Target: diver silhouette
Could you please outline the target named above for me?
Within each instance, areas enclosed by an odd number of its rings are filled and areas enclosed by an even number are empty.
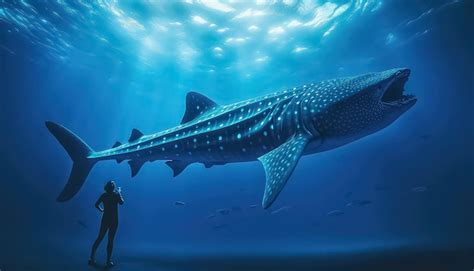
[[[121,189],[119,186],[116,190],[116,185],[114,181],[111,180],[106,183],[104,187],[105,193],[103,193],[95,203],[95,207],[101,212],[103,212],[100,228],[98,236],[93,245],[89,261],[89,265],[95,265],[95,254],[97,249],[104,237],[108,230],[107,257],[107,261],[106,266],[109,267],[115,266],[111,259],[114,238],[117,230],[118,224],[118,204],[122,205],[125,202],[121,194]],[[102,203],[103,204],[103,208],[99,205]]]

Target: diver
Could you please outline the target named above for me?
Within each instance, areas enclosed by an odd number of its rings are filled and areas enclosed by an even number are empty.
[[[93,245],[90,257],[88,261],[89,265],[95,265],[95,254],[98,247],[108,230],[107,258],[106,266],[109,267],[115,266],[111,259],[114,238],[117,230],[118,224],[118,204],[122,205],[125,202],[121,194],[121,188],[119,187],[117,188],[115,183],[112,179],[106,183],[104,187],[105,193],[102,194],[96,202],[95,206],[99,211],[103,213],[101,222],[100,229],[98,236]],[[102,203],[103,204],[103,208],[99,205]]]

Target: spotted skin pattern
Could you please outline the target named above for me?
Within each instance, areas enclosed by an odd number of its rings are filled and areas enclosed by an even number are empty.
[[[268,208],[270,204],[274,201],[288,180],[301,156],[307,143],[310,139],[309,135],[303,133],[301,134],[297,134],[292,138],[280,146],[275,150],[259,158],[263,165],[266,173],[267,180],[262,204],[264,208]]]
[[[210,99],[196,92],[189,92],[186,99],[186,111],[180,125],[152,135],[144,135],[136,129],[128,142],[124,144],[116,143],[113,148],[98,152],[90,151],[86,158],[92,164],[98,161],[113,159],[119,161],[128,160],[132,170],[132,176],[136,175],[146,161],[165,160],[174,171],[175,176],[181,173],[187,165],[195,162],[202,163],[207,167],[229,163],[260,160],[264,166],[267,180],[262,204],[265,209],[271,205],[283,188],[294,169],[301,156],[331,149],[348,143],[379,130],[391,123],[415,103],[411,101],[391,104],[381,102],[382,95],[403,76],[407,77],[408,69],[393,69],[387,71],[325,81],[318,83],[313,83],[228,105],[219,105]]]

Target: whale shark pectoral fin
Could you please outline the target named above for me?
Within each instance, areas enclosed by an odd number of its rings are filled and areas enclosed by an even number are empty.
[[[132,177],[136,176],[143,165],[146,161],[144,160],[129,160],[128,162],[130,166],[131,170],[131,177]]]
[[[143,135],[144,134],[137,129],[135,127],[132,131],[132,132],[128,141],[129,142],[135,141],[136,140],[142,137]]]
[[[266,175],[266,182],[264,195],[262,203],[263,208],[266,209],[274,202],[285,185],[288,179],[291,175],[299,160],[307,144],[312,137],[308,134],[303,133],[295,135],[289,140],[270,152],[258,158],[262,163],[264,167]]]
[[[189,164],[191,164],[190,162],[186,161],[174,160],[170,160],[172,161],[168,161],[164,162],[173,170],[173,177],[175,177],[179,175]]]
[[[199,93],[195,92],[189,92],[186,97],[186,110],[181,122],[181,124],[188,122],[194,119],[208,111],[212,110],[218,107],[217,103],[216,103],[207,97]]]

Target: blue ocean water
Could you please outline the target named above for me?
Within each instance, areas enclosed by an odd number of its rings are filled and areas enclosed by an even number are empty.
[[[122,188],[126,203],[120,209],[120,224],[115,246],[115,257],[119,267],[141,270],[183,266],[184,270],[210,270],[209,263],[217,270],[234,268],[263,270],[334,269],[348,270],[377,262],[376,270],[387,270],[398,264],[416,270],[434,266],[451,270],[453,265],[474,268],[474,217],[472,213],[474,184],[474,131],[473,2],[468,0],[404,1],[359,0],[349,1],[160,1],[26,1],[0,1],[0,121],[1,125],[0,188],[1,193],[0,270],[82,270],[99,227],[100,214],[92,207],[108,179],[114,179]],[[67,154],[46,129],[44,122],[50,120],[63,124],[77,134],[96,150],[109,148],[117,141],[126,141],[134,127],[148,134],[176,126],[184,114],[186,92],[197,91],[223,105],[307,83],[389,69],[396,67],[408,67],[413,71],[405,88],[419,98],[417,104],[397,121],[382,131],[337,149],[302,158],[288,183],[271,209],[263,210],[260,206],[266,174],[259,162],[229,164],[206,169],[200,164],[192,164],[179,176],[173,179],[171,170],[161,162],[146,163],[137,176],[131,179],[128,164],[109,161],[97,163],[81,190],[71,201],[62,204],[55,201],[65,184],[72,164]]]

